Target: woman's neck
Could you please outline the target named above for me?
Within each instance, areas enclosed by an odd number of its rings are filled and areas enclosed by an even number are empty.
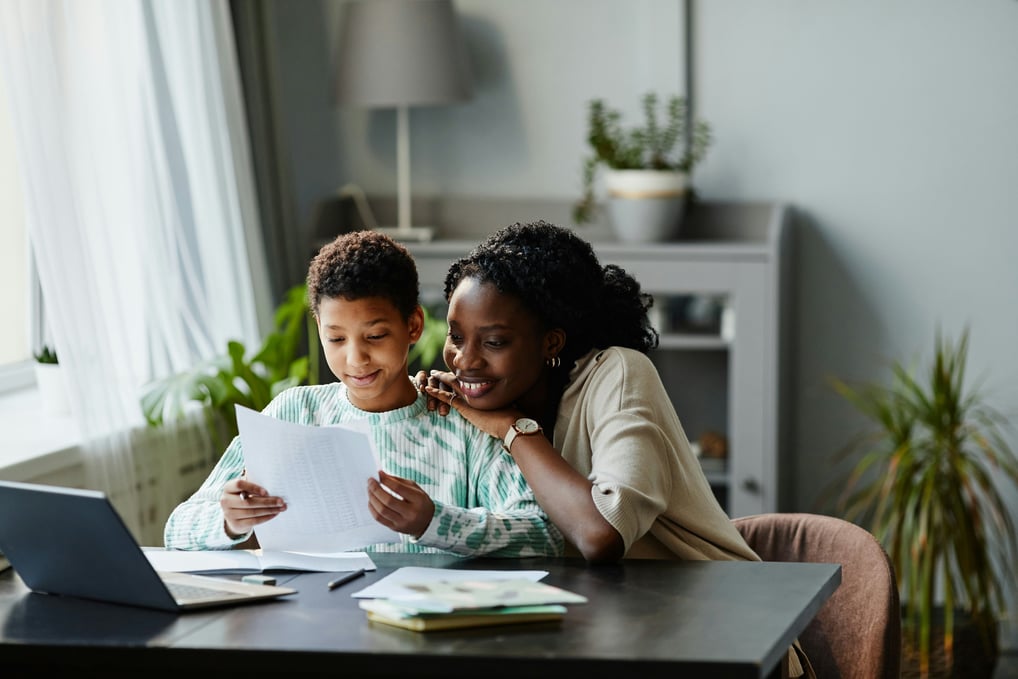
[[[537,420],[547,432],[551,432],[554,426],[557,414],[557,410],[564,385],[559,384],[557,380],[549,379],[547,371],[542,379],[514,404],[528,416]]]

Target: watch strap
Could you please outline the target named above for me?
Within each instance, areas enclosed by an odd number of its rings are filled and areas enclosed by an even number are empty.
[[[543,430],[535,421],[529,421],[537,427],[531,431],[524,431],[517,425],[521,421],[528,421],[530,418],[520,418],[511,425],[503,439],[502,446],[505,451],[511,454],[511,447],[516,438],[520,435],[527,436],[539,433]]]

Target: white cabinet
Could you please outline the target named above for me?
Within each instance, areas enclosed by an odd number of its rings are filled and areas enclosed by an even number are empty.
[[[684,221],[681,241],[639,245],[591,239],[602,264],[614,263],[629,271],[656,300],[651,313],[660,334],[660,346],[651,354],[690,440],[698,441],[705,432],[716,432],[727,440],[726,459],[705,461],[705,471],[725,509],[733,517],[786,509],[791,471],[784,454],[787,449],[784,416],[784,330],[788,317],[789,210],[781,204],[703,203],[691,210]],[[445,275],[451,261],[464,255],[475,242],[467,240],[451,240],[408,245],[417,261],[425,302],[440,298]],[[705,319],[696,305],[705,299],[717,302],[716,314]]]

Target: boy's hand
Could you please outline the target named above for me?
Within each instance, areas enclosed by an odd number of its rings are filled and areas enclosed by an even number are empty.
[[[435,508],[433,501],[415,482],[388,474],[380,470],[378,480],[372,478],[368,480],[369,508],[372,515],[379,523],[396,531],[418,538],[424,533],[434,516]]]
[[[432,394],[428,389],[438,389],[444,391],[447,396],[454,397],[456,393],[453,386],[455,382],[455,375],[450,372],[443,372],[432,370],[430,374],[422,370],[415,375],[414,384],[419,391],[428,395],[427,406],[429,411],[438,410],[439,414],[443,416],[448,415],[451,409],[451,405]]]
[[[248,480],[243,476],[228,482],[224,487],[220,503],[224,513],[226,533],[233,539],[249,533],[254,527],[271,519],[286,509],[286,502],[281,498],[270,495],[266,489]]]

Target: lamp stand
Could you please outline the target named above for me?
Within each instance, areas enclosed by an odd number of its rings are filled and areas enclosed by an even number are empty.
[[[411,220],[410,161],[409,115],[407,105],[399,105],[397,109],[397,179],[398,219],[396,228],[384,227],[377,230],[399,240],[421,242],[431,241],[434,236],[434,230],[429,227],[413,227]]]

